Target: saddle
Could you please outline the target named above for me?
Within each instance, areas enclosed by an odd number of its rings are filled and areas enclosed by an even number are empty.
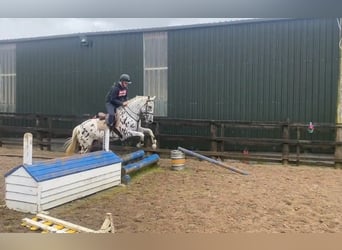
[[[123,136],[122,135],[115,126],[116,125],[112,126],[109,126],[107,122],[107,120],[108,114],[106,114],[102,112],[98,112],[95,116],[94,118],[98,118],[101,121],[105,121],[104,124],[106,124],[109,129],[110,130],[112,131],[119,136],[119,137],[121,140]],[[116,119],[114,116],[115,122],[116,124]]]
[[[106,114],[102,112],[98,112],[95,116],[94,118],[98,118],[100,120],[105,120],[107,115]]]

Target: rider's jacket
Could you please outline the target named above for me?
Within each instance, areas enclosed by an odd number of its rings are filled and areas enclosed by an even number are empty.
[[[128,89],[124,87],[119,83],[121,82],[118,82],[114,84],[109,91],[106,96],[106,102],[109,103],[113,104],[116,107],[122,106],[123,102],[127,101],[127,99]]]

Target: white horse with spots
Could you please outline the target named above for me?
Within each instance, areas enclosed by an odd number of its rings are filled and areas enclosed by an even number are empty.
[[[116,123],[115,127],[120,134],[120,136],[112,131],[110,133],[111,141],[119,140],[123,141],[130,137],[136,136],[140,137],[140,141],[138,142],[137,147],[140,147],[144,145],[144,134],[148,134],[151,138],[152,142],[152,148],[156,150],[156,144],[157,142],[151,129],[147,128],[141,127],[141,119],[144,119],[148,124],[153,122],[154,103],[155,97],[143,96],[137,96],[129,100],[127,106],[117,108],[116,118]],[[80,149],[80,153],[84,153],[89,152],[94,141],[103,141],[104,131],[107,127],[105,119],[93,118],[95,119],[89,119],[78,125],[73,130],[72,137],[65,142],[64,146],[67,154],[70,155],[76,152]]]

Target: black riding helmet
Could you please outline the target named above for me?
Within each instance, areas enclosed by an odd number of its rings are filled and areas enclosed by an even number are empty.
[[[129,84],[131,84],[132,83],[130,79],[130,76],[127,74],[122,74],[120,77],[120,81],[125,81]]]

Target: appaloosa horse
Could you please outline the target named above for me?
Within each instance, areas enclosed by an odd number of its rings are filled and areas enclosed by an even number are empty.
[[[112,140],[119,140],[123,141],[130,137],[135,136],[141,137],[139,142],[136,147],[140,147],[144,145],[144,134],[146,133],[151,136],[152,144],[152,148],[155,149],[157,141],[151,129],[147,128],[141,127],[141,119],[144,119],[148,124],[153,122],[154,103],[155,97],[145,96],[137,96],[129,100],[127,106],[122,106],[117,109],[116,117],[118,117],[115,126],[120,135],[111,131],[110,136]],[[66,141],[64,145],[67,154],[70,155],[77,152],[80,147],[80,153],[84,153],[89,152],[94,141],[103,141],[104,131],[107,127],[105,119],[93,118],[94,119],[89,119],[78,125],[73,130],[72,137]]]

